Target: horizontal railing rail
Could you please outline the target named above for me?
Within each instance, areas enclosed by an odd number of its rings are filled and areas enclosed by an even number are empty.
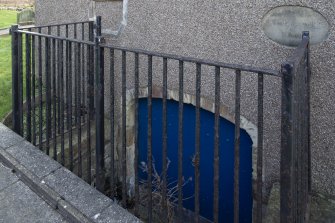
[[[26,27],[19,28],[19,30],[32,29],[44,28],[55,27],[66,26],[70,26],[86,24],[92,23],[95,21],[81,21],[79,22],[63,23],[54,24],[46,25],[35,26],[31,26],[28,28],[24,28]]]
[[[280,71],[277,71],[272,69],[257,67],[235,64],[224,63],[215,61],[199,59],[197,58],[188,57],[184,57],[179,55],[169,54],[157,52],[149,51],[141,49],[130,48],[118,46],[106,45],[105,46],[104,44],[100,46],[105,48],[117,50],[124,51],[131,53],[136,53],[145,55],[158,57],[170,59],[174,60],[178,60],[186,62],[195,63],[199,63],[204,65],[213,66],[217,66],[223,68],[233,69],[237,69],[242,71],[256,73],[262,73],[266,75],[271,75],[281,77],[281,75]]]
[[[76,43],[84,44],[94,46],[95,44],[94,42],[82,40],[75,39],[67,37],[60,37],[55,35],[51,35],[40,33],[38,33],[30,31],[26,31],[18,30],[17,33],[24,34],[32,36],[47,38],[51,39],[67,41],[71,42]]]
[[[17,28],[18,33],[19,32],[30,32],[44,34],[48,34],[51,39],[51,36],[57,36],[58,38],[63,37],[73,40],[74,39],[79,40],[94,41],[94,32],[93,34],[94,28],[94,21],[84,21],[82,22],[75,22],[69,23],[55,24],[36,26],[21,27]]]

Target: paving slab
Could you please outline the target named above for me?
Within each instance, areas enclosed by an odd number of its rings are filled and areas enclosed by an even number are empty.
[[[12,170],[0,164],[0,222],[3,223],[36,223],[34,222],[56,223],[67,222],[57,211],[52,208],[26,185],[21,181],[18,178]]]
[[[16,144],[23,141],[24,139],[20,136],[16,134],[15,134],[7,127],[1,123],[0,124],[0,147],[5,148],[7,148]]]
[[[43,180],[45,184],[54,190],[61,195],[64,199],[70,203],[80,211],[86,214],[86,216],[92,217],[101,212],[109,206],[110,206],[113,201],[92,187],[91,186],[68,170],[63,168],[62,168],[49,175]]]
[[[12,170],[6,167],[2,164],[0,162],[0,191],[1,191],[19,180],[17,176],[16,175],[12,173]]]
[[[26,167],[29,171],[33,172],[37,177],[41,178],[49,174],[57,169],[61,168],[61,165],[46,155],[36,147],[26,141],[23,141],[5,150],[22,165]]]
[[[92,217],[97,221],[95,222],[102,223],[140,223],[141,221],[135,217],[131,215],[128,214],[126,210],[120,207],[119,205],[115,204],[111,204],[110,206],[101,213],[99,213]],[[112,222],[110,216],[115,216]]]
[[[142,222],[126,210],[116,204],[113,200],[101,193],[81,179],[52,159],[47,155],[2,124],[0,122],[0,223],[53,222],[66,222],[66,221],[78,223],[105,222]]]

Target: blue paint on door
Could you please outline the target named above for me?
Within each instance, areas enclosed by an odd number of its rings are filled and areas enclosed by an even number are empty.
[[[233,222],[233,179],[234,157],[234,124],[221,117],[220,122],[220,188],[219,197],[220,207],[219,218],[220,222]],[[210,220],[213,220],[213,159],[214,137],[214,114],[205,110],[201,109],[201,133],[200,178],[200,215]],[[190,210],[194,211],[194,167],[192,164],[192,158],[195,152],[195,107],[184,103],[184,124],[183,137],[184,141],[183,160],[183,175],[186,180],[191,179],[183,188],[183,194],[184,198],[190,198],[183,201],[183,206]],[[240,174],[240,223],[246,223],[252,222],[252,141],[246,131],[241,129]],[[178,180],[178,102],[170,100],[167,101],[168,158],[171,162],[168,171],[168,177],[170,185],[170,189],[177,184],[172,182]],[[153,130],[152,139],[152,144],[154,164],[159,174],[162,172],[162,99],[153,99],[153,107],[152,126]],[[147,120],[148,116],[147,109],[147,99],[139,99],[139,162],[147,162]],[[140,178],[146,179],[146,175],[140,170]]]

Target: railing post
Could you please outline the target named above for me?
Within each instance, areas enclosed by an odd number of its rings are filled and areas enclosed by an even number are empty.
[[[104,188],[104,129],[104,48],[100,47],[101,39],[101,18],[99,15],[96,20],[96,25],[95,48],[95,54],[96,88],[96,95],[95,99],[96,103],[96,186],[99,191],[103,192]]]
[[[292,138],[293,128],[293,121],[292,117],[293,113],[293,108],[292,104],[293,100],[293,64],[289,63],[283,63],[281,70],[283,76],[282,81],[282,112],[281,135],[281,152],[280,175],[280,223],[290,223],[294,221],[293,217],[295,209],[296,211],[295,205],[293,189],[294,185],[293,180],[294,165],[293,142]]]
[[[12,127],[15,132],[20,135],[23,135],[22,129],[21,116],[20,111],[22,111],[20,104],[20,90],[19,63],[20,65],[19,58],[19,34],[17,33],[18,27],[18,25],[14,25],[11,27],[12,43],[12,111],[13,109],[12,116]]]

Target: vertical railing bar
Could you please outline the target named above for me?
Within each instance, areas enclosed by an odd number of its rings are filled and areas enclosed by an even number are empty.
[[[27,139],[30,143],[31,141],[31,36],[28,34],[24,35],[26,36],[26,87],[27,115]]]
[[[304,207],[305,208],[304,211],[305,215],[308,214],[309,201],[309,197],[308,180],[308,140],[308,117],[306,117],[304,121],[305,121],[305,134],[304,136],[306,141],[305,142],[304,161],[304,170],[303,174],[304,178],[304,196],[305,200]],[[306,88],[306,97],[304,101],[304,107],[305,105],[304,111],[305,109],[305,114],[308,114],[307,105],[308,107],[307,96],[307,86],[305,86]],[[306,82],[305,83],[306,85]]]
[[[60,104],[60,124],[61,144],[61,163],[64,167],[65,163],[65,151],[64,132],[64,122],[65,117],[64,112],[65,108],[64,101],[64,75],[64,62],[63,58],[64,50],[64,42],[63,40],[59,40],[58,60],[58,76],[60,79],[59,89],[60,93],[60,98],[59,96]],[[66,42],[66,46],[67,48],[67,44]],[[66,56],[65,59],[67,60]],[[57,156],[56,159],[57,161]]]
[[[235,223],[239,223],[239,206],[240,202],[239,189],[240,183],[239,185],[240,169],[240,113],[241,91],[241,72],[240,70],[236,70],[236,74],[235,95],[235,130],[234,151],[234,221]]]
[[[70,60],[72,52],[70,55],[70,42],[68,41],[66,41],[66,58],[67,56],[66,63],[66,72],[65,77],[66,81],[66,91],[65,95],[67,95],[66,100],[66,115],[67,113],[66,122],[66,129],[68,130],[70,129],[70,125],[69,110],[70,109],[69,102],[69,97],[72,97],[72,95],[69,91],[69,86],[70,66]],[[66,25],[65,34],[66,38],[68,38],[69,34],[69,29],[68,25]]]
[[[163,104],[162,111],[163,109],[162,120],[162,143],[163,141],[162,150],[162,180],[163,184],[162,189],[162,205],[163,214],[162,218],[166,220],[168,219],[168,209],[167,188],[167,164],[167,158],[168,160],[167,153],[167,76],[168,62],[167,58],[163,58]]]
[[[308,204],[308,170],[307,172],[308,158],[307,160],[308,150],[307,152],[308,147],[307,138],[308,140],[307,133],[308,128],[307,125],[307,108],[306,110],[307,102],[307,90],[306,81],[307,73],[306,56],[304,56],[303,59],[303,73],[301,78],[302,96],[303,100],[301,102],[301,109],[302,131],[302,140],[303,144],[302,155],[302,175],[303,199],[302,203],[303,205],[303,209],[302,214],[303,212],[303,216],[302,220],[304,220],[307,209],[306,208]]]
[[[304,201],[304,208],[303,212],[305,218],[306,210],[307,212],[308,198],[308,140],[308,114],[306,117],[307,111],[307,102],[307,69],[306,56],[304,56],[304,62],[303,67],[304,69],[302,78],[303,94],[302,108],[303,134],[302,136],[303,138],[304,145],[302,153],[303,159],[303,173],[302,171],[303,179],[303,185],[304,195],[303,193]]]
[[[306,148],[304,152],[305,157],[304,164],[305,170],[304,174],[305,178],[305,213],[309,215],[308,210],[310,202],[309,201],[309,194],[310,196],[309,189],[309,115],[310,117],[309,110],[309,96],[308,81],[309,77],[308,71],[309,67],[308,62],[308,45],[307,47],[305,57],[306,62],[305,66],[306,72],[304,78],[305,93],[304,108],[304,113],[308,115],[305,119],[305,135],[305,148]]]
[[[134,76],[135,82],[135,120],[134,127],[135,131],[134,134],[135,154],[134,168],[135,172],[135,215],[138,215],[139,211],[139,175],[138,171],[139,163],[139,152],[138,137],[139,127],[138,123],[139,115],[139,104],[138,106],[139,100],[139,54],[135,52],[135,61]]]
[[[23,110],[23,67],[23,37],[22,33],[18,33],[18,76],[18,86],[19,92],[18,96],[19,100],[18,106],[19,118],[20,127],[19,131],[19,135],[23,136],[24,138],[24,130],[23,115],[24,117]]]
[[[303,163],[304,170],[303,174],[304,178],[304,212],[306,215],[309,196],[308,187],[308,107],[307,109],[308,104],[307,97],[308,99],[308,94],[307,90],[308,86],[307,85],[308,71],[307,58],[307,54],[305,54],[304,59],[304,67],[303,84],[304,88],[303,97],[304,97],[303,104],[303,114],[307,114],[307,116],[305,115],[301,116],[305,119],[303,119],[304,127],[304,136],[303,134],[304,140],[304,148],[303,154],[304,158]],[[307,53],[307,48],[306,51]]]
[[[306,177],[308,174],[306,171],[306,165],[307,161],[306,157],[307,151],[306,152],[307,147],[307,143],[306,142],[307,136],[305,133],[307,129],[306,110],[305,111],[306,99],[306,89],[306,81],[305,83],[306,72],[304,71],[307,71],[305,61],[305,55],[302,59],[300,81],[298,84],[300,87],[301,94],[300,96],[302,100],[299,102],[300,106],[300,113],[299,117],[301,124],[300,122],[301,140],[302,144],[301,151],[301,172],[300,172],[302,184],[301,182],[301,213],[301,221],[303,221],[305,217],[305,213],[306,209],[307,201],[308,196],[306,192]]]
[[[299,154],[299,149],[297,148],[299,139],[298,141],[295,137],[299,137],[298,124],[298,108],[296,99],[298,98],[296,84],[298,76],[294,75],[293,74],[292,81],[293,79],[292,97],[293,101],[292,106],[292,118],[293,128],[292,135],[293,149],[292,147],[293,155],[293,172],[294,176],[292,180],[293,180],[293,205],[292,209],[294,210],[293,214],[293,218],[296,223],[297,219],[298,213],[299,212],[298,203],[299,193],[298,189],[299,179],[299,162],[298,158]]]
[[[295,221],[299,220],[298,219],[299,213],[300,212],[299,207],[299,201],[300,193],[299,189],[301,181],[300,174],[299,175],[300,169],[300,161],[299,163],[300,155],[300,150],[298,147],[298,142],[300,141],[299,120],[299,102],[296,102],[296,99],[299,98],[299,89],[296,88],[296,84],[299,80],[298,81],[299,77],[294,76],[293,79],[293,122],[294,128],[293,133],[295,136],[293,140],[294,144],[293,150],[295,155],[294,156],[294,170],[295,174],[294,181],[295,179],[294,185],[295,189],[294,190],[294,194],[295,206],[296,210],[294,216]]]
[[[57,65],[56,58],[56,40],[54,39],[52,39],[52,79],[53,77],[52,84],[52,89],[53,95],[52,99],[53,105],[53,126],[54,128],[52,134],[53,132],[53,158],[56,159],[57,155],[57,93],[59,92],[59,88],[56,85],[56,75],[57,77],[56,68],[56,63]],[[59,122],[58,125],[59,127]]]
[[[263,125],[263,120],[264,98],[264,76],[261,72],[258,75],[258,133],[257,131],[258,136],[257,163],[257,194],[256,221],[257,223],[261,223],[262,221],[262,211],[263,189],[262,191],[263,185]]]
[[[306,116],[306,114],[304,110],[305,98],[304,99],[305,93],[305,89],[305,84],[304,80],[305,74],[304,70],[305,68],[304,61],[301,67],[301,72],[299,76],[299,81],[297,84],[299,87],[300,95],[298,97],[302,99],[299,102],[299,127],[301,144],[300,149],[300,160],[299,160],[301,168],[299,175],[300,175],[301,181],[300,187],[301,193],[301,197],[299,198],[300,206],[299,208],[301,213],[299,219],[301,223],[304,219],[305,215],[304,216],[307,195],[305,192],[305,148],[308,148],[305,144],[305,137],[304,133],[306,129],[307,129],[305,125],[306,123],[304,116]]]
[[[302,151],[302,174],[301,172],[302,178],[303,201],[302,214],[303,212],[302,220],[304,220],[307,209],[306,210],[308,203],[308,189],[307,185],[308,177],[307,167],[308,163],[307,154],[308,154],[307,133],[308,128],[307,125],[307,108],[306,110],[307,102],[307,88],[306,84],[307,70],[306,58],[305,54],[303,58],[303,67],[302,65],[303,71],[302,70],[301,80],[302,96],[303,100],[301,102],[301,112],[302,130],[301,128],[302,134],[302,140],[303,144]],[[306,53],[306,48],[305,51]]]
[[[33,132],[32,140],[32,144],[35,145],[36,145],[36,109],[35,111],[36,104],[35,100],[36,88],[36,73],[35,71],[36,67],[35,54],[36,56],[35,45],[35,36],[32,36],[32,134]]]
[[[43,131],[43,103],[42,84],[43,83],[42,78],[42,40],[40,36],[38,38],[38,63],[39,81],[39,121],[39,149],[41,150],[43,149],[42,145]],[[40,34],[41,32],[41,28],[39,28],[38,30]]]
[[[213,187],[214,185],[213,192],[213,215],[214,223],[218,223],[219,221],[219,177],[220,171],[219,167],[220,159],[219,153],[220,143],[220,105],[221,99],[220,95],[221,93],[220,84],[221,86],[220,79],[220,67],[215,66],[215,112],[214,133],[214,165],[214,172]]]
[[[122,204],[125,208],[126,204],[126,173],[127,169],[126,148],[126,52],[122,50],[122,114],[122,150],[121,155],[122,159]]]
[[[78,160],[78,176],[81,177],[82,177],[82,156],[81,137],[81,74],[82,76],[81,53],[82,55],[81,48],[82,46],[79,42],[77,45],[77,82],[77,104],[77,115],[76,113],[77,119],[77,140]]]
[[[295,119],[296,127],[296,133],[295,137],[297,154],[296,159],[297,167],[296,171],[297,173],[296,193],[297,197],[296,196],[297,208],[297,214],[296,216],[297,222],[301,222],[302,210],[303,203],[302,202],[303,197],[302,184],[302,155],[303,143],[301,146],[302,140],[302,136],[301,103],[302,97],[301,92],[302,94],[301,78],[303,74],[301,72],[301,64],[299,64],[297,74],[294,78],[294,96],[296,115],[296,121]]]
[[[73,96],[72,87],[72,81],[73,69],[72,62],[73,64],[72,57],[72,42],[70,41],[67,43],[69,44],[68,65],[68,89],[67,93],[68,103],[67,105],[68,109],[68,120],[69,140],[69,153],[70,163],[69,167],[70,171],[73,171],[73,162],[74,158],[73,147],[73,143],[72,118],[73,114],[72,113],[72,94]]]
[[[302,112],[303,107],[302,107],[304,102],[303,97],[303,89],[304,85],[303,80],[303,65],[299,65],[300,67],[299,71],[298,80],[296,83],[299,92],[298,96],[301,100],[298,101],[298,110],[299,112],[298,117],[299,121],[298,128],[299,133],[300,141],[302,145],[298,145],[297,148],[299,152],[298,160],[299,164],[299,175],[300,183],[298,187],[299,193],[300,191],[300,195],[298,198],[298,203],[299,217],[298,219],[301,223],[303,217],[306,217],[302,214],[304,213],[303,211],[305,203],[304,200],[305,196],[304,191],[304,185],[303,187],[304,181],[303,171],[304,163],[303,152],[306,147],[303,143],[304,139],[303,138],[303,132],[305,128],[304,129],[303,110]]]
[[[296,140],[296,137],[299,137],[298,127],[298,123],[296,119],[297,117],[298,119],[297,108],[297,102],[294,100],[298,98],[296,94],[296,77],[294,74],[292,77],[292,120],[293,130],[291,134],[292,134],[292,142],[293,146],[292,147],[293,159],[293,163],[291,164],[293,168],[293,179],[292,177],[293,184],[293,188],[292,192],[293,196],[293,207],[292,205],[293,213],[293,221],[296,222],[298,213],[297,200],[299,195],[298,188],[299,179],[298,172],[299,167],[298,160],[299,151],[297,148],[297,144],[298,140]]]
[[[91,46],[87,45],[87,54],[88,58],[86,62],[87,64],[87,109],[88,113],[87,122],[87,170],[87,182],[90,184],[92,180],[91,177],[91,167],[92,163],[91,154],[91,122],[93,118],[92,116],[91,103],[91,98],[94,97],[93,87],[92,87],[94,80],[94,70],[92,66],[93,61],[91,61],[95,59],[92,56],[93,50]]]
[[[81,106],[81,110],[85,110],[84,109],[85,101],[85,72],[85,61],[84,48],[85,48],[84,44],[81,44],[82,47],[81,52],[82,50],[81,58],[82,63],[81,61],[82,68],[81,66],[81,71],[82,79],[81,77],[82,83],[81,81],[82,87],[81,85],[82,92],[79,93],[82,95]],[[85,23],[82,23],[82,40],[84,40],[85,34]],[[83,122],[85,122],[85,114],[82,115]],[[81,111],[83,112],[85,111]]]
[[[90,98],[88,110],[93,112],[90,113],[93,114],[94,114],[94,75],[93,76],[94,70],[94,65],[93,61],[90,60],[94,60],[94,52],[93,47],[88,48],[90,49],[88,55],[89,59],[87,60],[90,62],[89,65],[91,65],[87,68],[91,71],[88,73],[93,74],[89,76],[88,81],[91,90],[87,93],[91,93],[92,96]],[[94,23],[92,20],[89,24],[89,41],[93,42],[94,40]],[[90,116],[93,120],[93,116],[94,115]]]
[[[74,114],[76,128],[79,125],[77,125],[79,121],[78,112],[78,91],[80,83],[78,81],[78,77],[80,72],[79,70],[80,68],[79,63],[79,59],[80,55],[78,55],[79,51],[79,44],[77,43],[73,43],[74,47],[74,84]]]
[[[201,92],[201,64],[197,62],[196,67],[196,114],[195,125],[196,123],[195,130],[195,152],[194,156],[192,160],[195,170],[195,196],[194,200],[195,204],[195,223],[199,223],[200,205],[200,199],[199,201],[200,194],[199,189],[200,191],[200,130],[201,126],[200,124],[200,120]]]
[[[308,113],[307,122],[307,128],[308,134],[307,132],[308,142],[308,146],[307,150],[308,158],[308,168],[307,166],[308,172],[308,191],[310,195],[312,191],[312,183],[311,158],[311,139],[310,134],[311,136],[310,117],[311,113],[310,104],[311,99],[310,98],[311,91],[310,86],[311,73],[310,62],[310,42],[307,46],[306,53],[307,54],[306,56],[307,76],[307,115]],[[308,37],[309,39],[309,33],[305,33]]]
[[[297,201],[297,214],[296,218],[298,222],[301,222],[302,208],[303,203],[302,202],[303,191],[302,190],[302,174],[301,176],[302,170],[302,148],[303,144],[302,139],[302,132],[301,127],[302,129],[301,110],[301,99],[302,101],[301,94],[301,76],[302,74],[300,68],[301,70],[300,64],[299,66],[296,78],[294,81],[294,97],[296,97],[296,99],[300,99],[299,101],[293,100],[297,102],[295,106],[296,110],[296,115],[295,117],[297,118],[296,123],[296,128],[297,126],[296,133],[296,143],[297,155],[296,159],[297,165],[297,196],[296,203]]]
[[[46,154],[49,155],[50,149],[51,128],[51,82],[50,78],[51,80],[50,58],[50,40],[49,38],[45,38],[45,66],[46,86],[46,116],[45,114],[46,120]],[[48,27],[48,32],[50,32],[50,30]]]
[[[148,222],[151,223],[153,219],[152,216],[153,215],[152,204],[153,200],[152,199],[152,164],[153,166],[152,159],[152,78],[153,80],[152,74],[153,70],[152,65],[152,61],[153,57],[150,55],[148,55],[148,102],[147,106],[148,112],[148,125],[147,144],[148,148],[147,149],[148,169],[148,180],[147,178],[148,186]]]
[[[110,101],[110,106],[111,110],[110,115],[110,123],[111,133],[110,131],[111,145],[110,149],[111,155],[111,159],[110,168],[111,166],[110,172],[111,176],[110,177],[111,197],[115,197],[115,168],[114,170],[115,164],[114,166],[115,158],[114,154],[115,155],[114,151],[115,147],[115,140],[114,136],[115,132],[115,119],[114,115],[115,111],[115,100],[114,87],[115,65],[115,54],[114,49],[110,49]]]
[[[294,173],[294,178],[293,176],[294,184],[293,196],[294,198],[294,213],[293,218],[295,222],[299,222],[297,221],[298,219],[297,218],[299,214],[298,200],[300,195],[299,188],[300,181],[299,172],[300,168],[299,161],[299,149],[297,148],[300,135],[299,136],[300,131],[298,130],[299,126],[299,114],[298,102],[295,100],[300,97],[297,95],[299,90],[296,88],[296,84],[298,77],[294,75],[293,76],[293,105],[292,103],[293,109],[293,126],[294,126],[292,134],[294,134],[293,143],[294,165],[293,163]],[[298,139],[295,138],[297,137]]]
[[[52,135],[52,125],[51,106],[51,74],[51,56],[50,54],[51,50],[50,45],[51,39],[47,38],[45,38],[46,43],[47,42],[45,51],[49,53],[47,54],[46,52],[46,64],[45,68],[46,82],[46,128],[46,154],[49,155],[50,153],[50,142]],[[48,35],[51,35],[52,30],[52,26],[47,26],[47,31]]]
[[[178,119],[178,222],[181,221],[183,212],[183,181],[183,117],[184,107],[183,103],[184,103],[184,72],[184,62],[180,60],[179,63],[179,98]]]
[[[310,109],[310,78],[311,74],[310,65],[310,43],[308,43],[306,51],[305,60],[306,58],[306,70],[307,68],[306,75],[306,100],[307,106],[306,104],[307,122],[307,161],[306,159],[307,165],[307,191],[308,197],[310,197],[311,191],[311,158],[310,133],[310,114],[311,116]],[[306,31],[305,36],[309,37],[309,32],[307,33]],[[310,198],[308,198],[307,203],[308,201],[310,206]]]
[[[11,41],[12,47],[12,99],[13,97],[12,108],[13,112],[12,119],[12,127],[15,132],[19,134],[20,134],[20,130],[21,128],[19,120],[19,83],[18,58],[18,53],[19,49],[18,44],[18,32],[17,34],[18,26],[16,25],[12,26],[11,27],[11,33],[12,37]]]
[[[58,134],[62,133],[61,132],[60,126],[61,118],[61,114],[60,101],[61,99],[60,86],[61,88],[60,84],[61,82],[59,80],[60,77],[58,74],[56,79],[58,83],[56,93],[57,91],[57,97],[58,101],[57,106],[57,114],[58,120],[57,118],[58,128]],[[60,36],[60,27],[61,26],[57,25],[57,36]],[[57,54],[60,49],[59,44],[60,46],[60,41],[57,41]],[[61,67],[57,66],[57,73],[59,74],[59,71],[58,71],[60,68]],[[60,57],[56,56],[59,58],[57,59],[58,61]],[[55,156],[54,159],[56,160]],[[58,65],[58,62],[57,63]]]

